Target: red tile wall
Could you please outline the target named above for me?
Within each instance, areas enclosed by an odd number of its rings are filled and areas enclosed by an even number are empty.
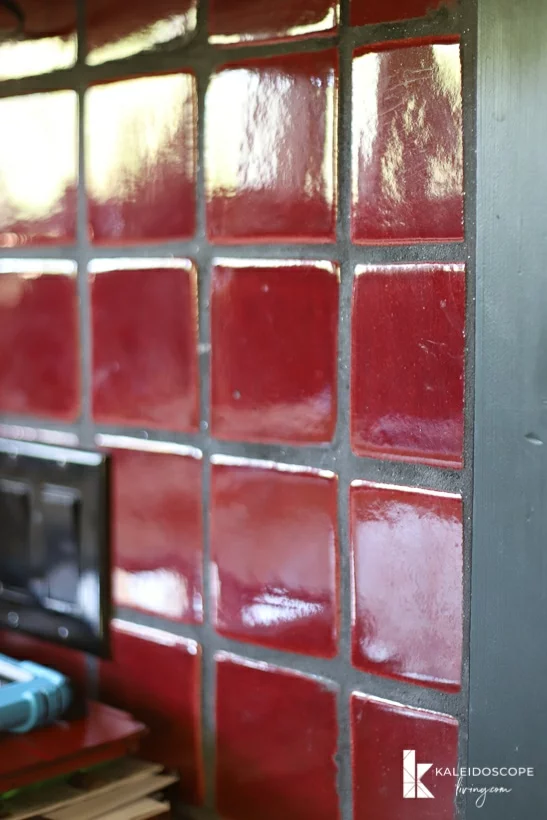
[[[0,48],[0,434],[102,449],[111,455],[112,657],[101,662],[14,632],[0,634],[0,651],[56,666],[105,701],[132,711],[152,728],[144,753],[181,771],[181,802],[222,820],[454,820],[455,778],[425,773],[422,784],[435,798],[419,800],[411,775],[422,761],[449,768],[465,764],[467,528],[470,485],[467,359],[472,330],[464,193],[467,180],[464,96],[465,24],[456,3],[423,0],[209,0],[207,7],[194,0],[80,0],[80,13],[66,0],[46,12],[39,0],[23,0],[27,39],[6,35]],[[11,30],[9,12],[1,10],[0,29]]]

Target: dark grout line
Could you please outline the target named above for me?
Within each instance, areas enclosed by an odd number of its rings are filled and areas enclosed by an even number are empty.
[[[212,811],[215,807],[216,723],[216,692],[215,669],[212,641],[212,592],[211,588],[210,507],[211,477],[210,456],[211,452],[209,376],[210,368],[210,330],[209,307],[210,279],[210,254],[207,243],[206,228],[205,129],[205,101],[210,73],[210,69],[205,62],[195,70],[197,89],[198,110],[197,145],[196,228],[195,250],[192,257],[196,262],[198,270],[200,402],[200,439],[203,456],[203,492],[202,496],[203,534],[203,595],[204,617],[201,640],[202,654],[201,724],[202,732],[202,761],[204,776],[204,806]],[[197,47],[207,49],[208,0],[202,0],[199,5]]]
[[[17,94],[39,92],[74,87],[83,82],[86,86],[95,82],[115,81],[134,75],[176,70],[212,71],[228,63],[290,54],[323,50],[337,46],[343,36],[352,48],[361,46],[403,40],[457,37],[460,32],[458,15],[442,9],[428,17],[396,23],[385,23],[351,28],[342,24],[338,33],[276,43],[259,43],[221,47],[208,43],[204,13],[198,6],[198,28],[195,36],[189,36],[171,44],[122,59],[93,66],[85,64],[84,48],[80,47],[76,64],[70,68],[12,80],[0,81],[0,97]],[[78,33],[83,33],[85,26],[84,13],[78,12]],[[78,0],[78,9],[84,9]]]
[[[76,87],[78,98],[78,176],[77,199],[77,244],[74,255],[78,268],[78,279],[81,387],[81,415],[78,427],[81,444],[85,447],[94,447],[91,407],[91,360],[90,297],[87,273],[87,268],[89,257],[89,245],[87,219],[88,218],[85,182],[85,84],[80,81]],[[77,6],[78,38],[79,43],[77,64],[80,68],[85,56],[86,31],[85,8],[84,0],[78,0]]]
[[[119,246],[94,246],[88,243],[88,254],[90,259],[101,258],[126,258],[137,259],[183,257],[196,261],[206,250],[209,259],[221,258],[248,259],[304,259],[312,261],[339,261],[349,251],[352,264],[391,264],[421,262],[457,263],[466,261],[468,254],[466,243],[420,243],[378,246],[350,244],[349,237],[346,243],[318,244],[250,244],[216,245],[210,242],[204,233],[189,241],[170,241],[165,243]],[[78,244],[34,247],[0,248],[0,258],[37,259],[77,259],[79,252]]]
[[[85,131],[85,84],[80,81],[75,83],[78,96],[78,170],[77,193],[77,244],[75,248],[62,248],[70,252],[59,257],[73,259],[77,262],[79,338],[81,390],[81,417],[76,427],[80,445],[86,447],[94,447],[91,411],[91,347],[90,324],[90,300],[87,276],[88,248],[87,213],[87,200],[85,186],[85,153],[84,149]],[[87,37],[85,0],[76,0],[78,46],[76,72],[80,72],[85,63]],[[97,700],[99,688],[98,678],[99,664],[97,658],[87,654],[85,661],[87,669],[87,695]],[[47,248],[52,254],[55,249]],[[18,248],[16,256],[20,256]]]
[[[348,27],[350,11],[350,0],[341,0],[340,77],[338,139],[338,243],[342,246],[340,289],[339,322],[338,383],[337,469],[338,477],[338,527],[340,560],[339,573],[340,625],[338,662],[341,666],[337,699],[338,725],[338,746],[336,759],[338,771],[337,783],[341,812],[341,820],[353,820],[353,792],[350,760],[351,736],[349,705],[353,674],[351,666],[351,610],[352,604],[349,505],[349,487],[351,480],[350,419],[351,301],[355,261],[350,243],[352,136],[351,132],[352,110],[352,54],[351,33]]]
[[[45,433],[64,433],[78,437],[82,446],[94,446],[98,436],[106,436],[140,442],[163,444],[196,448],[206,455],[224,455],[251,461],[266,461],[331,471],[338,475],[345,469],[349,480],[367,480],[379,483],[418,487],[445,492],[459,493],[466,484],[465,471],[453,470],[422,464],[365,458],[352,454],[348,442],[345,451],[341,447],[345,429],[343,420],[349,425],[349,399],[339,395],[339,421],[335,440],[332,445],[309,446],[294,446],[217,440],[209,435],[208,415],[202,415],[203,430],[194,434],[128,427],[91,425],[90,444],[84,445],[81,439],[81,425],[56,425],[49,420],[39,421],[27,418],[8,416],[2,417],[0,424],[0,435],[34,440],[39,432],[42,441]],[[208,320],[207,311],[201,317],[200,359],[202,412],[207,413],[208,370],[210,354],[208,332],[203,332],[204,321]],[[339,359],[338,385],[349,385],[349,362],[341,355]],[[350,309],[351,297],[342,284],[341,313]],[[202,306],[207,299],[209,285],[202,276],[199,283]],[[352,271],[346,265],[346,279],[351,285]],[[342,323],[349,326],[350,314],[342,316]],[[115,447],[114,442],[107,446]],[[126,442],[120,441],[120,447]],[[346,331],[342,324],[341,330]]]
[[[365,46],[407,40],[459,38],[461,32],[458,9],[452,11],[442,8],[425,17],[387,23],[381,23],[350,27],[348,32],[349,38],[353,47]]]
[[[344,707],[347,711],[349,692],[358,691],[417,708],[431,709],[461,718],[466,703],[460,692],[447,692],[412,682],[387,678],[363,672],[353,667],[347,658],[341,654],[331,659],[303,655],[240,641],[219,635],[209,623],[197,625],[184,624],[136,611],[126,607],[117,607],[115,617],[137,624],[159,629],[199,643],[213,660],[217,652],[227,652],[243,659],[264,662],[273,667],[296,671],[334,686],[341,686],[345,694]]]

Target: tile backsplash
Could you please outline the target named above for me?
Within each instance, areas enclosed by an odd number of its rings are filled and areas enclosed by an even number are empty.
[[[211,77],[205,100],[205,158],[207,213],[207,234],[212,242],[229,244],[289,242],[335,242],[336,214],[335,196],[337,183],[336,146],[338,74],[338,55],[335,49],[248,60],[223,66]]]
[[[146,720],[151,729],[145,753],[181,771],[181,803],[190,816],[236,820],[453,820],[459,815],[455,777],[425,773],[422,783],[436,800],[416,800],[408,774],[422,760],[449,769],[464,764],[467,723],[468,525],[471,481],[469,348],[473,330],[467,175],[473,132],[466,120],[468,45],[462,4],[429,0],[158,0],[154,4],[119,0],[63,0],[47,13],[36,0],[24,0],[26,38],[6,35],[0,46],[0,435],[100,449],[111,454],[112,658],[101,661],[15,633],[0,634],[0,650],[58,667],[91,693]]]

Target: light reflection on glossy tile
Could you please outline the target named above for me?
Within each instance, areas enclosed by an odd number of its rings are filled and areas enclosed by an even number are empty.
[[[206,99],[206,161],[207,229],[210,238],[217,242],[231,243],[284,241],[331,242],[335,240],[336,144],[336,122],[338,77],[337,54],[334,50],[246,61],[228,66],[212,76]]]
[[[336,694],[322,682],[291,671],[277,668],[264,663],[255,663],[220,652],[217,657],[216,716],[217,744],[216,789],[217,809],[221,816],[235,820],[338,820],[340,813],[336,785],[336,768],[335,757],[337,742]]]
[[[13,15],[5,8],[0,8],[0,31],[2,35],[0,46],[0,80],[13,79],[48,73],[52,71],[69,68],[74,64],[77,52],[76,27],[76,8],[74,0],[58,0],[54,3],[45,3],[40,0],[18,0],[18,5],[25,17],[22,36],[17,30],[17,24]],[[14,32],[11,36],[7,32]]]
[[[107,424],[123,424],[187,432],[197,431],[199,424],[197,349],[197,293],[196,270],[188,259],[142,260],[136,259],[95,260],[90,264],[93,344],[93,414],[95,421]]]
[[[199,459],[161,453],[116,449],[112,454],[113,595],[116,603],[177,621],[200,623],[202,619],[201,569],[202,553],[201,464]]]
[[[455,807],[456,778],[450,775],[436,776],[435,769],[452,771],[458,766],[458,721],[447,715],[410,707],[353,692],[351,700],[352,762],[354,809],[353,820],[455,820]],[[422,777],[422,785],[433,794],[433,799],[405,799],[403,788],[403,757],[404,753],[411,772],[417,764],[433,762],[433,766]],[[416,782],[406,783],[409,796],[416,797]],[[407,757],[409,751],[415,751],[415,759]]]
[[[183,803],[200,804],[203,791],[200,734],[201,648],[195,641],[186,639],[165,631],[114,619],[112,623],[112,661],[101,661],[99,669],[99,693],[102,701],[129,712],[149,728],[150,733],[141,744],[142,755],[180,772],[180,790]]]
[[[0,411],[9,413],[31,415],[65,421],[75,421],[80,408],[80,387],[77,291],[74,262],[46,260],[0,260]]]
[[[353,65],[353,108],[352,237],[358,243],[393,243],[419,241],[455,241],[463,239],[463,146],[460,49],[458,44],[439,43],[431,45],[398,45],[373,52],[368,48],[355,51]]]
[[[267,0],[209,0],[209,20],[210,42],[221,45],[241,44],[256,42],[273,42],[333,33],[338,25],[339,5],[338,0],[279,0],[274,4]]]
[[[336,425],[336,387],[338,300],[338,266],[330,262],[260,261],[219,260],[213,269],[211,289],[212,381],[212,399],[211,422],[213,435],[219,438],[247,441],[282,442],[298,444],[331,441]]]
[[[219,456],[214,456],[212,472],[211,533],[212,584],[214,601],[214,618],[217,631],[234,638],[284,650],[325,657],[335,656],[338,617],[337,596],[337,484],[335,476],[293,468],[290,472],[248,461],[247,466],[237,466]]]
[[[197,17],[196,0],[157,0],[153,3],[139,1],[127,2],[123,0],[86,0],[87,18],[88,63],[94,65],[121,59],[162,46],[173,46],[190,36],[195,30]]]
[[[352,634],[352,656],[354,665],[366,672],[404,679],[449,690],[458,690],[461,684],[463,571],[462,544],[462,504],[460,496],[355,481],[350,491],[351,509],[351,531],[354,595]]]
[[[463,265],[414,264],[386,266],[357,266],[353,292],[352,331],[351,443],[356,455],[410,462],[418,462],[452,468],[461,468],[463,459],[465,272]]]
[[[164,241],[192,237],[195,228],[196,114],[195,78],[189,74],[176,74],[144,77],[91,87],[86,96],[86,180],[89,198],[89,218],[91,239],[97,244],[118,244],[124,242]]]
[[[456,0],[351,0],[351,25],[356,26],[403,20],[421,17],[443,6],[456,6]]]
[[[0,99],[0,119],[2,123],[0,130],[0,247],[9,248],[18,246],[56,243],[63,244],[74,241],[76,236],[77,164],[77,97],[74,91],[59,91],[48,93],[17,96]]]

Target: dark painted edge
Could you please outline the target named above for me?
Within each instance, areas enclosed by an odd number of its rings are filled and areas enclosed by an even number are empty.
[[[547,130],[547,4],[542,0],[479,0],[477,124],[478,128],[476,374],[475,457],[470,660],[469,766],[534,768],[534,776],[507,778],[469,777],[464,785],[509,788],[509,793],[487,795],[484,807],[477,806],[477,795],[467,795],[467,820],[517,820],[544,817],[547,806],[547,640],[547,468],[547,279],[544,268],[547,257],[547,168],[544,149]]]

